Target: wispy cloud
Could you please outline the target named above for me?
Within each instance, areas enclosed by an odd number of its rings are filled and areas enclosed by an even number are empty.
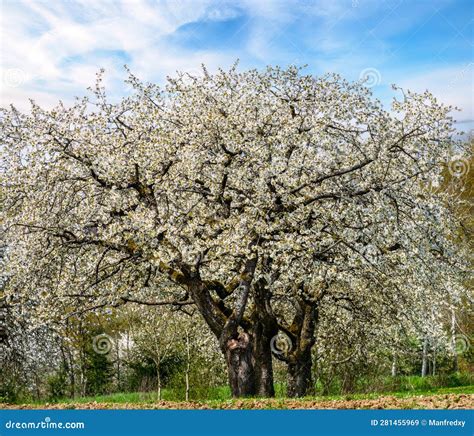
[[[160,82],[177,70],[195,70],[204,62],[211,69],[228,66],[240,57],[242,67],[260,67],[266,64],[308,64],[309,71],[318,74],[328,71],[338,72],[351,79],[358,79],[361,71],[372,67],[380,72],[380,82],[373,88],[375,93],[385,100],[389,100],[389,85],[393,82],[412,89],[428,88],[439,95],[440,99],[463,108],[461,119],[473,119],[473,104],[468,92],[472,89],[473,68],[464,69],[472,59],[473,43],[469,31],[470,20],[465,11],[474,8],[469,0],[434,0],[430,2],[409,2],[402,0],[316,0],[308,2],[293,0],[122,0],[67,0],[51,2],[44,0],[4,0],[1,4],[1,43],[2,105],[13,103],[22,109],[28,109],[28,99],[32,98],[42,105],[51,106],[61,99],[69,103],[75,95],[83,95],[86,87],[92,84],[99,68],[104,67],[110,92],[117,95],[124,91],[121,82],[124,77],[123,64],[127,64],[139,77]]]
[[[474,60],[473,62],[437,69],[426,72],[418,72],[398,81],[404,88],[419,92],[422,92],[428,89],[440,100],[448,104],[459,107],[462,111],[457,117],[459,121],[474,121],[473,93],[472,95],[474,80]]]

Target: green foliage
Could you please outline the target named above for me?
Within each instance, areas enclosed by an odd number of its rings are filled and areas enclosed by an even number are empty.
[[[16,403],[24,398],[24,387],[16,379],[4,377],[4,373],[3,370],[0,374],[0,403],[4,402],[7,403]]]
[[[134,359],[127,363],[128,369],[129,369],[126,382],[127,389],[133,391],[139,390],[144,391],[153,390],[156,383],[156,366],[151,358],[147,357],[140,359]]]
[[[157,367],[151,356],[137,356],[127,363],[128,369],[129,369],[126,384],[129,390],[133,391],[136,390],[147,391],[156,390],[157,386]],[[165,386],[170,383],[170,381],[179,376],[182,372],[185,364],[184,357],[177,352],[176,352],[164,358],[160,364],[160,374],[162,385]]]
[[[455,373],[451,374],[444,374],[424,377],[418,376],[399,376],[395,377],[387,376],[382,376],[360,377],[357,381],[351,393],[355,393],[366,394],[370,393],[417,392],[427,392],[443,388],[450,388],[466,386],[474,384],[474,375],[471,373]],[[326,391],[326,395],[339,395],[343,393],[341,379],[335,378],[329,388],[319,381],[316,384],[316,393],[322,393]]]
[[[52,375],[47,379],[48,393],[48,400],[54,402],[66,397],[67,392],[68,390],[68,386],[66,373],[62,367],[58,372]]]
[[[108,354],[101,354],[96,352],[93,347],[93,338],[96,332],[93,332],[90,336],[89,340],[84,342],[85,363],[84,372],[86,380],[86,387],[85,392],[89,395],[103,394],[108,392],[110,385],[113,373],[112,363],[109,358]]]
[[[20,364],[22,355],[12,349],[10,352],[5,358],[0,359],[0,402],[15,403],[24,400],[28,400],[27,384]]]

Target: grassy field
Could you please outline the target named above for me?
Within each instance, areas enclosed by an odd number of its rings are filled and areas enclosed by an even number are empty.
[[[283,397],[279,397],[271,399],[251,398],[245,399],[231,399],[226,388],[216,389],[214,398],[210,400],[194,401],[175,401],[166,399],[173,396],[171,392],[164,390],[162,400],[158,400],[156,392],[146,392],[119,393],[71,399],[63,399],[56,402],[35,402],[19,404],[0,404],[0,409],[10,408],[97,409],[329,409],[437,409],[474,409],[474,385],[449,387],[398,392],[321,396],[314,396],[297,399],[290,399]]]
[[[453,394],[474,394],[474,385],[463,386],[444,388],[438,388],[427,390],[420,390],[397,392],[340,395],[318,396],[305,397],[300,401],[305,401],[362,400],[375,399],[388,396],[398,398],[407,398],[419,396],[427,396]],[[159,402],[156,392],[132,392],[130,393],[117,393],[106,395],[88,396],[71,399],[61,399],[56,402],[60,404],[76,404],[97,402],[98,403],[140,403],[142,404]],[[201,400],[196,402],[207,404],[219,404],[228,401],[238,401],[232,399],[226,386],[221,388],[216,388],[216,395],[210,400]],[[173,393],[165,389],[162,391],[162,400],[165,401],[175,402]],[[39,405],[51,404],[45,400],[40,402],[33,402],[29,404]],[[285,400],[285,397],[277,397],[277,400]]]

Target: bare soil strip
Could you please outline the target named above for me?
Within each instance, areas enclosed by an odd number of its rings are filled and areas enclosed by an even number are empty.
[[[416,396],[405,398],[399,398],[392,396],[386,396],[375,399],[335,400],[318,400],[304,399],[300,400],[286,399],[263,399],[233,400],[207,403],[203,402],[185,402],[159,401],[151,403],[99,403],[95,402],[79,403],[31,404],[25,404],[17,405],[0,403],[0,409],[474,409],[474,394],[444,394],[442,395]]]

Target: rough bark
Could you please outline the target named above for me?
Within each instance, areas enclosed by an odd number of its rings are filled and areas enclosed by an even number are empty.
[[[273,382],[273,372],[272,359],[270,347],[270,338],[264,335],[261,326],[259,326],[250,333],[244,332],[239,333],[238,338],[227,340],[225,349],[223,350],[227,367],[231,392],[234,397],[256,396],[261,397],[273,397],[275,394]]]
[[[230,387],[233,397],[257,396],[266,397],[274,397],[272,358],[270,344],[272,337],[277,334],[278,328],[275,318],[271,312],[269,301],[269,294],[265,289],[265,283],[252,282],[254,272],[256,265],[256,257],[247,261],[238,287],[231,292],[237,291],[234,309],[230,310],[224,303],[225,293],[220,299],[215,299],[209,290],[213,289],[218,295],[223,289],[211,288],[196,275],[190,274],[187,285],[190,293],[199,311],[219,341],[220,347],[224,355],[227,366]],[[249,318],[244,318],[244,313],[251,295],[255,304],[252,314]],[[209,286],[217,286],[214,282]]]
[[[278,334],[278,325],[275,317],[272,311],[270,302],[271,294],[267,287],[268,283],[264,280],[260,280],[255,284],[254,291],[254,300],[255,306],[252,319],[253,323],[254,347],[254,362],[256,377],[256,394],[261,397],[272,397],[275,395],[273,374],[273,370],[271,346],[271,341],[274,336]]]
[[[252,356],[253,352],[252,348],[251,337],[248,333],[242,331],[236,339],[231,339],[227,341],[224,353],[228,371],[229,383],[233,397],[240,397],[255,396],[256,392],[256,388],[254,364]]]
[[[287,395],[290,397],[301,397],[312,394],[314,390],[313,382],[311,374],[312,370],[312,363],[311,350],[315,343],[315,331],[318,318],[318,305],[315,301],[310,302],[302,299],[298,299],[296,314],[289,329],[292,341],[292,347],[290,353],[283,358],[288,364],[287,387]]]
[[[308,349],[297,357],[299,359],[295,359],[288,364],[287,389],[287,396],[292,397],[302,397],[313,394],[312,366],[311,353],[311,349]]]
[[[254,337],[253,358],[255,375],[256,391],[256,395],[260,397],[272,397],[275,395],[273,374],[272,358],[270,344],[271,339],[274,335],[269,336],[265,328],[262,324],[258,323],[254,332]]]

